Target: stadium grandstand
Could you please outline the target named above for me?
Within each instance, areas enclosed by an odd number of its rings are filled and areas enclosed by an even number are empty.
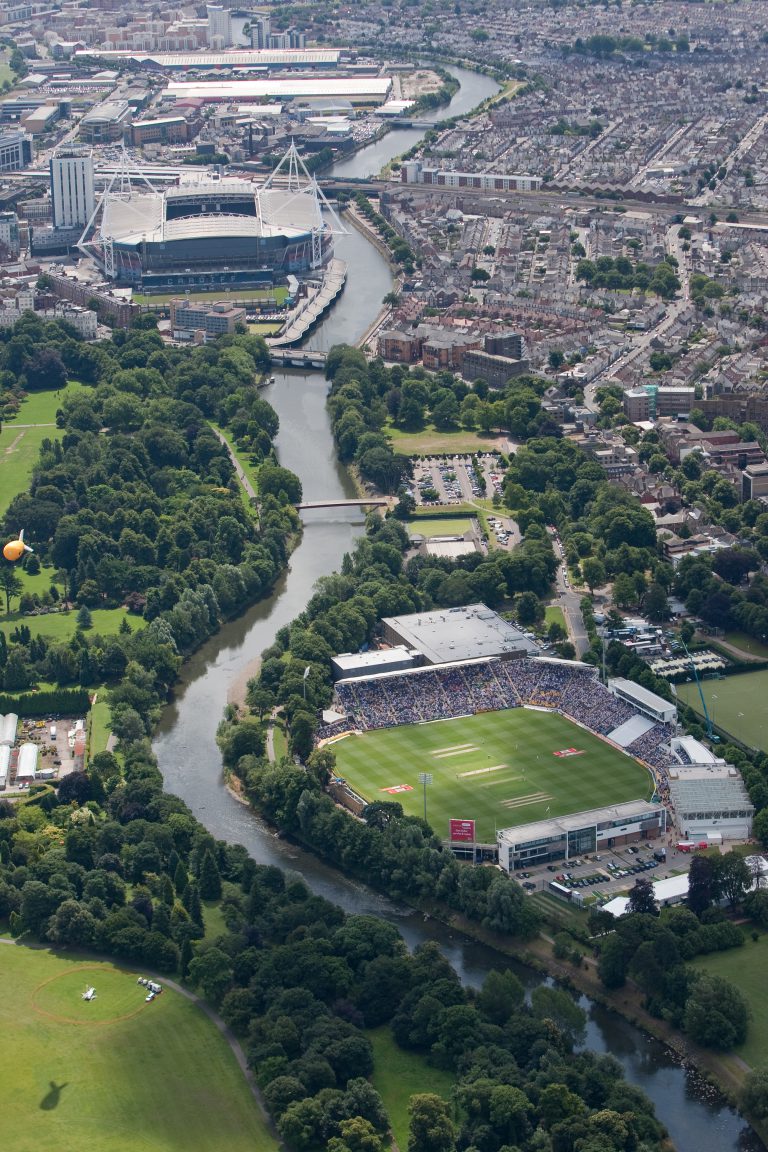
[[[318,728],[317,736],[322,742],[350,729],[366,731],[468,716],[483,712],[522,707],[554,711],[597,734],[647,766],[653,775],[657,794],[662,801],[668,801],[670,769],[679,762],[670,749],[676,728],[669,724],[649,721],[599,681],[596,668],[575,662],[538,657],[507,660],[497,658],[472,660],[338,681],[334,708],[343,718]]]
[[[230,289],[262,287],[320,270],[332,257],[334,232],[343,231],[334,213],[327,211],[324,197],[292,145],[270,177],[260,186],[248,180],[212,175],[187,180],[160,191],[147,182],[135,189],[125,172],[116,173],[98,204],[80,240],[80,248],[92,257],[109,279],[148,292],[184,291],[196,288]],[[272,183],[279,172],[286,181],[278,187]]]

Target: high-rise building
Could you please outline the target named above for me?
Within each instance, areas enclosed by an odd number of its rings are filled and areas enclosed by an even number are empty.
[[[54,228],[66,228],[85,227],[94,212],[95,204],[93,158],[91,149],[84,147],[70,147],[58,150],[50,160],[52,211]]]
[[[255,17],[250,20],[250,34],[252,47],[256,49],[266,49],[269,45],[269,39],[271,31],[271,22],[269,14],[262,14]]]
[[[220,4],[208,4],[206,8],[208,23],[208,46],[215,49],[230,47],[232,43],[232,26],[231,13],[229,9]]]

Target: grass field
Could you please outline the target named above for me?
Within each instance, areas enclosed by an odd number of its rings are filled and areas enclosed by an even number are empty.
[[[548,626],[553,623],[558,623],[567,632],[566,622],[562,608],[558,605],[550,605],[545,608],[545,625]]]
[[[262,336],[269,336],[277,334],[283,326],[281,322],[252,322],[247,325],[249,333]]]
[[[35,393],[23,402],[17,416],[4,422],[0,434],[0,516],[4,515],[15,496],[28,490],[33,467],[37,460],[43,439],[61,437],[61,432],[55,426],[55,413],[67,393],[81,389],[83,385],[73,382],[59,392],[52,391]],[[18,427],[22,424],[50,424],[50,427]]]
[[[765,995],[765,973],[768,962],[768,935],[761,933],[757,943],[748,938],[743,947],[695,958],[694,966],[713,975],[721,976],[739,988],[748,1001],[751,1014],[746,1042],[741,1047],[734,1049],[734,1053],[752,1066],[764,1065],[768,1059],[768,999]]]
[[[90,713],[90,741],[89,752],[91,757],[107,749],[107,745],[111,731],[111,715],[106,696],[106,691],[103,687],[98,690],[96,702],[92,707]]]
[[[331,746],[337,757],[337,771],[369,801],[400,801],[406,814],[423,815],[423,790],[417,779],[420,772],[433,773],[433,783],[426,788],[428,821],[439,836],[447,836],[449,818],[475,819],[477,840],[494,842],[496,829],[545,818],[548,809],[551,817],[610,804],[651,797],[652,787],[649,774],[638,763],[557,714],[515,709],[428,724],[410,725],[346,737]],[[554,752],[575,747],[582,754],[558,758]]]
[[[225,1040],[198,1007],[169,988],[154,1003],[146,1004],[135,974],[93,960],[71,958],[21,946],[0,945],[0,977],[7,994],[0,999],[0,1081],[3,1085],[2,1146],[14,1152],[36,1152],[45,1147],[61,1152],[253,1152],[271,1152],[278,1147],[265,1126],[249,1088]],[[80,998],[87,984],[96,987],[96,999],[87,1004]]]
[[[188,298],[193,301],[202,301],[213,302],[221,300],[229,301],[233,304],[241,302],[264,299],[266,297],[274,297],[279,305],[288,296],[288,289],[284,286],[276,286],[272,288],[258,289],[232,289],[228,295],[225,289],[219,286],[208,292],[190,292]],[[138,303],[156,306],[168,304],[174,299],[178,298],[181,293],[153,295],[145,295],[134,293],[132,299]]]
[[[392,440],[394,451],[408,456],[435,453],[459,454],[497,448],[506,450],[506,436],[479,433],[463,430],[452,432],[439,432],[430,425],[420,432],[404,432],[388,424],[385,430]]]
[[[750,747],[768,751],[768,716],[765,711],[765,702],[768,691],[768,670],[740,674],[717,680],[705,680],[701,685],[712,722]],[[702,710],[698,689],[694,682],[677,684],[678,697],[700,714]]]
[[[429,519],[425,517],[419,517],[406,522],[406,526],[411,534],[417,534],[426,537],[464,535],[471,527],[471,518]]]
[[[85,389],[86,385],[76,381],[70,381],[62,390],[55,390],[32,392],[24,399],[17,415],[8,419],[7,423],[36,424],[46,423],[55,424],[56,413],[66,398]]]
[[[16,611],[0,618],[0,628],[8,635],[21,623],[28,626],[33,637],[43,635],[52,639],[66,641],[72,638],[77,628],[77,610],[66,612],[57,612],[38,615],[25,615]],[[117,634],[123,619],[127,618],[133,632],[147,626],[147,621],[136,615],[128,613],[123,607],[112,609],[92,609],[91,614],[93,623],[91,632],[106,636]],[[4,597],[0,597],[0,609],[5,609]]]
[[[449,1101],[455,1078],[446,1071],[430,1067],[419,1053],[402,1050],[397,1046],[388,1027],[384,1026],[367,1032],[373,1046],[375,1066],[372,1082],[382,1098],[398,1148],[403,1152],[407,1149],[409,1128],[408,1105],[411,1095],[423,1093],[434,1093]]]
[[[250,462],[247,454],[237,447],[230,432],[212,424],[214,431],[224,437],[228,448],[235,457],[255,492],[259,490],[257,473],[259,469]],[[241,490],[244,502],[247,508],[251,510],[250,500],[241,483]]]
[[[762,659],[768,659],[768,645],[759,641],[743,632],[731,631],[724,634],[723,639],[728,643],[750,655]]]

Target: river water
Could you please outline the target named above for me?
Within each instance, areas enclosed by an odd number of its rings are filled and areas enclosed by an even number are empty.
[[[361,178],[377,175],[383,166],[393,158],[407,151],[417,143],[423,134],[423,129],[400,129],[393,130],[380,139],[361,149],[352,156],[335,164],[330,171],[332,177]],[[445,118],[465,115],[487,98],[499,91],[499,85],[489,77],[464,69],[450,67],[446,70],[459,80],[461,86],[449,106],[418,114],[418,120],[435,122]]]
[[[215,732],[233,684],[244,679],[278,630],[303,611],[318,578],[334,571],[363,529],[363,517],[357,510],[335,509],[304,513],[304,535],[273,595],[227,624],[186,663],[172,703],[165,708],[154,745],[167,790],[182,797],[199,820],[219,839],[244,845],[256,861],[297,871],[313,890],[352,913],[377,915],[396,923],[410,948],[428,939],[436,940],[464,982],[478,987],[492,968],[513,968],[529,989],[542,979],[537,974],[418,915],[338,873],[309,854],[277,838],[260,819],[225,790]],[[735,1111],[722,1104],[701,1083],[672,1060],[663,1046],[620,1018],[583,998],[589,1017],[587,1047],[614,1055],[622,1063],[628,1080],[646,1090],[679,1152],[758,1152],[763,1146]],[[325,403],[327,386],[322,374],[287,371],[276,374],[275,383],[262,393],[280,415],[277,449],[280,463],[300,475],[308,499],[353,497],[353,486],[336,460]],[[336,342],[354,342],[362,335],[392,284],[391,272],[378,252],[355,230],[337,241],[336,253],[348,263],[348,283],[342,297],[308,342],[311,348],[326,349]],[[396,131],[377,144],[390,146],[386,160],[403,150]],[[468,97],[463,88],[449,109],[464,95],[463,112],[474,106],[488,91]],[[461,73],[476,81],[492,83],[472,73]]]

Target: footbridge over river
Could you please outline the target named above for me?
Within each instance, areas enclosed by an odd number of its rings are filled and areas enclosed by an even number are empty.
[[[339,499],[322,501],[310,501],[301,503],[296,505],[298,511],[319,509],[351,507],[388,506],[389,502],[387,498],[368,497],[364,497],[359,499]]]

